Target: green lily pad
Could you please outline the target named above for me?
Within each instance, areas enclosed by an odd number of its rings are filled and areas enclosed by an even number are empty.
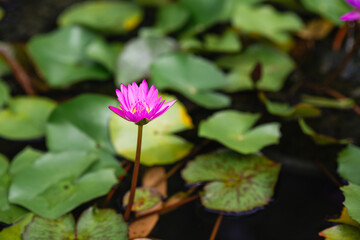
[[[204,192],[201,195],[202,204],[207,208],[227,212],[235,212],[239,213],[253,210],[258,207],[268,204],[273,194],[274,189],[280,169],[280,164],[276,163],[261,155],[251,155],[243,156],[228,150],[226,150],[206,155],[198,156],[195,160],[190,162],[182,172],[182,176],[188,184],[194,184],[200,182],[208,182],[204,188]]]
[[[148,6],[159,7],[163,7],[171,3],[171,0],[135,0],[135,2],[136,2],[143,6]]]
[[[257,152],[266,146],[278,143],[280,136],[280,123],[271,123],[263,124],[250,129],[258,120],[260,118],[260,114],[245,113],[233,110],[226,110],[216,113],[207,119],[200,122],[198,135],[200,136],[215,140],[232,149],[241,153],[246,154]]]
[[[83,150],[96,155],[100,160],[95,165],[101,168],[107,167],[116,169],[116,175],[124,175],[125,173],[121,166],[113,156],[115,151],[111,144],[108,129],[109,118],[112,113],[108,108],[108,106],[115,105],[115,100],[112,98],[107,96],[92,94],[83,94],[69,101],[59,105],[50,116],[46,128],[46,144],[49,150],[54,151]]]
[[[0,154],[0,222],[5,222],[3,223],[11,224],[15,222],[21,218],[21,217],[27,213],[28,212],[24,209],[18,206],[9,203],[8,198],[8,191],[11,179],[8,173],[9,163],[7,159],[4,155]]]
[[[42,151],[37,150],[30,147],[27,147],[24,149],[15,156],[12,161],[9,169],[9,173],[12,175],[16,174],[20,171],[30,166],[39,158],[44,154]]]
[[[163,54],[168,53],[175,50],[176,46],[175,42],[170,38],[155,36],[150,36],[146,37],[140,37],[128,42],[125,46],[122,52],[118,58],[116,76],[116,84],[119,85],[122,83],[127,84],[140,79],[149,74],[149,70],[150,64]]]
[[[236,27],[245,32],[259,34],[277,43],[285,43],[291,39],[289,32],[299,31],[303,28],[303,24],[300,18],[296,14],[287,12],[287,13],[280,12],[276,10],[272,6],[268,5],[262,5],[238,4],[236,8],[232,17],[232,24]]]
[[[9,201],[20,205],[45,218],[53,219],[57,218],[81,204],[92,199],[106,194],[117,181],[114,173],[114,169],[105,168],[94,171],[88,170],[98,159],[95,155],[80,151],[66,151],[68,152],[46,153],[37,159],[30,165],[14,174],[10,187],[9,194]]]
[[[159,9],[156,19],[155,28],[159,29],[164,33],[170,33],[178,30],[182,27],[183,27],[189,18],[190,14],[188,10],[177,3],[173,3],[175,4],[170,4],[163,7]]]
[[[23,240],[22,236],[21,236],[25,229],[25,228],[31,221],[34,216],[34,214],[28,213],[18,222],[4,229],[0,232],[0,239],[3,240]]]
[[[330,136],[328,136],[316,133],[310,126],[306,124],[306,123],[303,119],[299,119],[299,124],[301,129],[303,133],[311,137],[315,143],[320,145],[337,144],[347,144],[351,142],[351,139],[336,139]]]
[[[338,163],[338,171],[341,176],[342,177],[353,183],[360,184],[360,176],[358,171],[360,168],[360,148],[356,146],[349,144],[348,146],[339,153],[337,161]]]
[[[0,79],[0,108],[9,101],[10,97],[10,89],[6,83]]]
[[[152,78],[156,85],[160,89],[170,89],[179,92],[194,102],[203,107],[213,109],[226,107],[230,105],[230,98],[226,95],[215,92],[213,90],[225,87],[226,82],[223,74],[217,67],[207,60],[193,55],[181,53],[172,53],[160,57],[151,65],[150,70]]]
[[[336,24],[337,25],[341,25],[344,23],[340,19],[341,16],[350,11],[351,11],[351,8],[345,1],[341,0],[319,0],[315,1],[311,0],[301,0],[302,4],[309,10],[320,15]]]
[[[134,211],[145,211],[150,209],[154,207],[162,201],[161,198],[161,194],[156,188],[148,187],[143,187],[139,188],[136,188],[135,193],[134,201],[131,210]],[[127,207],[129,200],[130,192],[128,191],[124,196],[123,201],[123,205]]]
[[[26,96],[28,97],[19,96],[9,99],[8,107],[0,111],[0,136],[4,138],[16,140],[20,140],[31,139],[42,137],[45,133],[45,125],[48,117],[56,105],[54,101],[47,98],[41,97],[34,97]]]
[[[315,117],[321,115],[321,110],[317,108],[310,104],[304,103],[300,103],[292,107],[285,103],[275,102],[270,102],[262,92],[259,96],[261,100],[265,105],[266,108],[268,112],[274,115],[275,115],[288,118],[311,117]]]
[[[228,53],[235,52],[239,52],[241,49],[241,43],[238,38],[237,34],[233,31],[231,30],[227,30],[220,36],[213,34],[209,34],[205,35],[204,49],[208,51],[215,52],[230,52]]]
[[[117,34],[125,33],[137,27],[141,21],[143,16],[141,8],[136,3],[121,1],[92,1],[88,2],[82,2],[74,5],[67,9],[59,16],[58,21],[59,25],[62,26],[74,25],[78,24],[100,31],[104,33]]]
[[[101,37],[90,31],[78,26],[61,28],[52,32],[35,36],[28,42],[28,50],[30,55],[33,59],[40,72],[51,87],[56,88],[65,87],[72,84],[89,79],[96,80],[105,80],[108,78],[109,74],[103,67],[90,60],[87,56],[88,47],[95,42],[101,41]]]
[[[256,88],[268,91],[279,91],[282,87],[287,77],[294,69],[295,65],[292,59],[285,53],[272,47],[265,45],[251,45],[244,53],[239,55],[223,57],[217,61],[218,65],[231,70],[227,78],[227,84],[225,88],[226,91],[233,92],[243,90],[249,90],[255,87],[251,78],[251,74],[258,63],[261,64],[262,73],[260,78],[256,84]]]
[[[173,133],[193,128],[192,121],[185,108],[178,100],[166,113],[143,127],[141,155],[141,163],[148,166],[174,163],[187,155],[190,151],[193,145]],[[110,135],[113,145],[118,153],[130,160],[134,161],[137,141],[137,136],[138,126],[121,118],[114,114],[113,115],[110,120]],[[166,99],[167,103],[175,98],[173,97],[163,95],[163,99]]]
[[[11,71],[8,65],[3,58],[0,58],[0,77],[11,73]]]
[[[360,222],[360,185],[356,184],[350,182],[349,185],[342,187],[341,188],[345,197],[344,206],[347,208],[349,216],[351,217],[358,222]]]
[[[360,239],[360,229],[346,224],[340,224],[335,226],[328,228],[324,230],[319,233],[319,236],[323,237],[327,240],[355,240]]]
[[[320,107],[334,108],[341,109],[348,109],[352,108],[355,104],[355,102],[353,99],[349,98],[335,99],[320,97],[316,96],[312,96],[304,95],[303,97],[302,95],[302,100],[307,103]]]
[[[30,240],[34,239],[41,240],[53,240],[76,239],[99,240],[103,239],[116,240],[127,240],[127,226],[121,215],[116,213],[113,209],[99,209],[92,207],[82,213],[76,226],[73,216],[69,214],[54,220],[45,219],[40,217],[35,217],[27,227],[23,235],[23,240]]]

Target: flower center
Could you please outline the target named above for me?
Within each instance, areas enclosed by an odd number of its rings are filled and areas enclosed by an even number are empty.
[[[148,112],[150,112],[150,109],[147,104],[143,101],[138,101],[131,107],[131,111],[134,115],[134,113],[139,113],[145,110]]]

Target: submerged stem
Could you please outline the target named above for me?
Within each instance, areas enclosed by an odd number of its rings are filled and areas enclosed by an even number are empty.
[[[216,236],[220,225],[223,217],[223,213],[220,213],[217,219],[212,232],[210,238],[210,240],[215,240],[215,238]]]
[[[135,161],[132,178],[130,192],[129,199],[124,216],[124,220],[127,221],[128,221],[130,216],[131,210],[133,204],[137,182],[138,175],[139,171],[140,163],[141,145],[142,137],[142,131],[143,125],[138,125],[138,132],[137,145]]]

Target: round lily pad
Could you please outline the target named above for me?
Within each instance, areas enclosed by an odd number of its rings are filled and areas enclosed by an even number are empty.
[[[233,212],[238,213],[250,211],[268,204],[273,194],[274,189],[280,169],[280,164],[272,161],[261,155],[249,155],[243,156],[229,150],[226,150],[199,156],[194,160],[188,163],[186,167],[182,172],[182,176],[188,184],[193,184],[201,182],[208,182],[205,187],[201,195],[201,200],[203,205],[210,209],[228,212]]]
[[[56,105],[56,103],[48,98],[38,97],[26,97],[21,96],[10,99],[8,107],[0,111],[0,137],[16,140],[22,140],[38,138],[42,137],[45,133],[45,124],[48,117]]]
[[[78,24],[106,33],[120,34],[125,33],[136,28],[141,21],[143,16],[141,8],[136,4],[132,2],[120,1],[91,1],[89,2],[82,2],[74,5],[67,9],[59,16],[58,23],[62,26],[74,25]]]
[[[170,89],[179,92],[194,102],[204,107],[213,109],[225,107],[230,105],[230,98],[227,96],[213,91],[225,87],[226,81],[223,73],[217,67],[207,60],[193,55],[181,53],[171,53],[162,56],[155,60],[155,61],[150,68],[151,75],[157,87],[161,89]]]
[[[150,209],[154,207],[162,201],[161,198],[161,194],[156,188],[148,187],[139,187],[141,188],[137,188],[136,187],[134,200],[131,211],[145,211]],[[123,201],[123,205],[127,207],[129,199],[130,194],[129,190],[124,196]]]
[[[165,114],[149,123],[143,127],[141,154],[141,163],[148,166],[174,163],[187,155],[190,151],[193,145],[173,133],[193,128],[192,121],[185,108],[178,100]],[[134,161],[137,141],[137,136],[138,126],[121,118],[114,114],[113,115],[110,120],[110,135],[113,145],[118,153],[130,160]],[[163,99],[167,101],[174,100],[174,97],[163,95]]]
[[[278,143],[280,136],[280,123],[269,123],[260,125],[252,128],[256,121],[260,118],[260,114],[245,113],[233,110],[224,110],[216,113],[207,119],[200,122],[198,135],[200,136],[215,140],[236,151],[247,154],[256,152],[269,145]]]

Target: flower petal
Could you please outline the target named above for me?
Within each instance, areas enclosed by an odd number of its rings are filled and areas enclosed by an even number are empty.
[[[341,20],[346,21],[352,21],[360,19],[360,12],[356,11],[351,11],[353,12],[350,12],[340,17]]]
[[[360,1],[358,0],[346,0],[349,5],[351,5],[356,8],[360,9]]]
[[[128,110],[129,108],[129,107],[125,98],[121,91],[118,89],[116,89],[116,93],[118,98],[118,100],[121,106],[120,105],[121,109],[123,109]]]
[[[150,120],[152,120],[158,117],[163,114],[167,111],[169,107],[167,107],[157,113],[155,115],[151,116]]]
[[[129,121],[130,119],[126,116],[125,112],[115,107],[111,106],[109,106],[109,109],[120,116],[120,117],[124,118],[124,119]]]
[[[169,108],[178,100],[174,99],[176,100],[173,100],[169,102],[164,103],[162,107],[160,109],[161,112],[164,108],[168,107]]]
[[[148,92],[148,86],[146,80],[144,79],[140,85],[140,92],[141,98],[142,100],[146,100],[146,99]]]

